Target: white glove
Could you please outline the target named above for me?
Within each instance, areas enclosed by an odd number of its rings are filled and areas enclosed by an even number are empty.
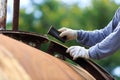
[[[77,30],[73,30],[68,28],[62,28],[57,31],[61,32],[59,36],[62,37],[66,36],[67,38],[67,40],[73,40],[77,38]]]
[[[88,49],[83,48],[85,47],[76,46],[73,46],[69,47],[66,51],[67,53],[71,53],[70,54],[73,58],[73,60],[78,59],[76,58],[80,57],[88,59],[89,57]]]

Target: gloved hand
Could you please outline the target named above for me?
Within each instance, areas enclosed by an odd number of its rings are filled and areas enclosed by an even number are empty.
[[[73,60],[78,59],[76,58],[80,57],[88,59],[89,57],[88,49],[83,48],[85,47],[76,46],[73,46],[69,47],[66,51],[67,53],[71,53],[70,54],[73,58]]]
[[[66,36],[67,38],[67,40],[73,40],[77,38],[77,30],[73,30],[68,28],[62,28],[57,31],[61,32],[59,36],[62,37]]]

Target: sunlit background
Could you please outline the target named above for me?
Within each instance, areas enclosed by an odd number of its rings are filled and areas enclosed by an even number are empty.
[[[80,6],[78,7],[84,8],[91,5],[91,0],[56,0],[62,2],[68,5],[72,5],[76,3]],[[32,4],[31,0],[25,0],[23,3],[23,0],[20,0],[20,8],[23,9],[21,8],[26,8],[26,12],[25,10],[26,14],[32,13],[31,12],[34,10],[33,7],[29,7],[33,5]],[[7,20],[8,22],[12,21],[12,17],[11,19],[12,15],[13,9],[12,7],[14,7],[10,4],[13,4],[13,0],[8,0],[8,11],[7,18],[8,16]],[[36,18],[40,18],[41,14],[42,16],[41,12],[37,11],[34,13],[34,15]],[[41,4],[45,1],[43,0],[33,0],[33,2],[35,2],[37,4]],[[117,4],[120,4],[120,0],[115,0],[113,1]],[[36,15],[37,15],[37,16],[36,17]]]
[[[77,29],[82,28],[88,30],[93,30],[99,28],[99,29],[102,28],[107,25],[107,24],[112,18],[116,10],[119,6],[120,2],[120,0],[57,0],[52,0],[48,1],[48,3],[54,1],[52,2],[56,1],[60,8],[58,8],[64,11],[64,12],[60,14],[56,15],[56,14],[51,13],[48,15],[43,12],[50,12],[48,8],[47,7],[47,0],[20,0],[20,14],[23,14],[21,15],[20,16],[20,27],[22,26],[21,30],[30,30],[34,32],[36,31],[37,33],[47,33],[45,32],[46,31],[42,32],[41,28],[42,29],[47,26],[46,30],[50,25],[50,21],[49,20],[51,20],[51,24],[55,24],[56,27],[57,23],[56,21],[60,18],[57,18],[57,16],[61,16],[61,14],[65,15],[64,10],[67,10],[63,8],[68,8],[71,10],[67,13],[65,14],[72,13],[70,16],[67,17],[70,22],[71,23],[67,22],[67,19],[64,19],[64,22],[61,21],[61,23],[57,22],[59,23],[57,28],[59,28],[63,26],[70,26],[70,28],[74,28]],[[120,78],[120,61],[119,63],[120,56],[120,52],[119,50],[116,54],[105,59],[99,61],[95,61],[108,71],[119,80]],[[7,19],[8,27],[12,21],[12,13],[13,9],[12,8],[13,0],[8,0]],[[100,12],[100,14],[102,14],[106,13],[105,16],[101,16],[97,11],[102,11],[102,9],[104,9],[108,11],[110,11],[110,13],[104,12]],[[30,24],[29,21],[25,21],[28,20],[26,18],[30,17],[32,16],[34,20],[30,20],[35,23],[28,25]],[[93,21],[93,23],[83,19],[86,19],[86,18],[95,18],[95,21]],[[69,19],[73,19],[78,20],[82,23],[76,22]],[[47,23],[44,25],[41,23],[44,22],[40,19],[43,19]],[[37,26],[30,29],[26,26],[32,27],[30,26]],[[60,6],[59,2],[60,3],[61,3],[65,6]],[[75,15],[81,15],[80,16],[80,18],[81,19],[78,19],[78,16]],[[92,11],[93,8],[94,7],[95,6],[96,6],[95,10]],[[80,10],[79,12],[78,10],[78,14],[77,14],[78,6]],[[59,11],[55,10],[56,12],[53,13],[59,13]],[[98,5],[97,7],[95,4],[95,3],[99,4]],[[43,17],[44,13],[46,17],[45,18]],[[102,3],[100,4],[98,3],[97,2],[98,1],[99,3],[99,1]],[[79,25],[81,25],[84,27],[79,27]],[[55,7],[58,5],[54,6],[54,4],[53,3],[53,7]],[[39,5],[43,5],[44,7],[39,6]],[[38,24],[41,20],[42,22],[39,24]],[[47,21],[47,17],[49,19],[48,21]],[[99,20],[98,23],[96,20]],[[89,14],[90,12],[90,16],[88,16]],[[102,22],[99,23],[99,21],[100,21]],[[103,1],[103,5],[101,5],[102,4]],[[52,17],[54,18],[52,19],[51,19]],[[57,19],[55,20],[53,20],[53,19]],[[91,2],[94,1],[93,3]],[[76,4],[77,6],[74,5]],[[41,9],[44,8],[43,10]],[[109,16],[107,15],[110,14]],[[77,18],[73,18],[74,17],[75,17]],[[105,22],[107,23],[102,23]],[[45,3],[46,1],[46,5]],[[94,4],[94,6],[92,5]],[[100,15],[100,19],[99,17]],[[89,19],[91,20],[93,19]],[[23,19],[24,21],[22,21]],[[40,25],[40,29],[39,27]],[[68,46],[70,46],[69,44]],[[27,16],[28,15],[30,16]],[[71,18],[70,17],[71,15]],[[91,17],[92,16],[94,17]],[[85,24],[82,24],[83,23]],[[86,26],[88,27],[85,27]],[[8,28],[9,30],[9,27]],[[25,28],[26,27],[28,28]]]

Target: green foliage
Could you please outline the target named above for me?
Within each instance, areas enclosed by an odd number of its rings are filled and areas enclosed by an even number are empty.
[[[50,26],[52,25],[57,29],[58,29],[64,26],[67,27],[74,29],[80,29],[89,30],[100,29],[104,27],[109,23],[113,16],[115,12],[118,7],[119,6],[112,1],[110,0],[92,0],[92,2],[90,6],[83,8],[79,7],[78,4],[68,5],[58,0],[43,0],[45,1],[41,4],[39,4],[33,3],[35,2],[31,0],[33,5],[34,6],[29,7],[31,8],[33,7],[33,12],[26,14],[26,9],[21,9],[20,12],[20,25],[19,30],[25,31],[29,31],[39,33],[44,35],[45,34],[46,34]],[[111,56],[99,61],[95,61],[98,63],[102,66],[108,71],[110,72],[116,67],[120,65],[119,58],[117,57],[120,57],[119,50],[117,53],[112,56]],[[74,41],[70,41],[72,42],[67,42],[65,45],[69,46],[74,45],[80,45]],[[36,11],[37,10],[41,12],[41,15],[39,19],[34,16]],[[51,39],[53,39],[52,37]]]

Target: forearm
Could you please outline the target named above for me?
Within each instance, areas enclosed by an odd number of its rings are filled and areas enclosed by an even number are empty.
[[[89,46],[93,46],[97,43],[101,41],[111,33],[112,33],[118,24],[120,20],[120,8],[118,8],[113,18],[110,22],[104,29],[92,31],[87,31],[79,30],[78,35],[77,41],[82,44],[85,45]]]
[[[90,58],[95,59],[101,59],[116,52],[119,48],[120,50],[120,43],[119,45],[120,39],[120,27],[119,29],[112,33],[102,41],[94,46],[91,47],[88,52],[89,52],[89,54]]]
[[[81,30],[78,32],[78,36],[77,41],[82,44],[88,46],[92,46],[104,39],[106,37],[103,35],[99,34],[99,31],[98,30],[94,31],[87,31]]]
[[[112,28],[112,21],[103,29],[99,30],[89,31],[79,30],[77,36],[78,34],[77,41],[78,42],[81,44],[88,46],[93,46],[97,43],[101,41],[113,31]]]

